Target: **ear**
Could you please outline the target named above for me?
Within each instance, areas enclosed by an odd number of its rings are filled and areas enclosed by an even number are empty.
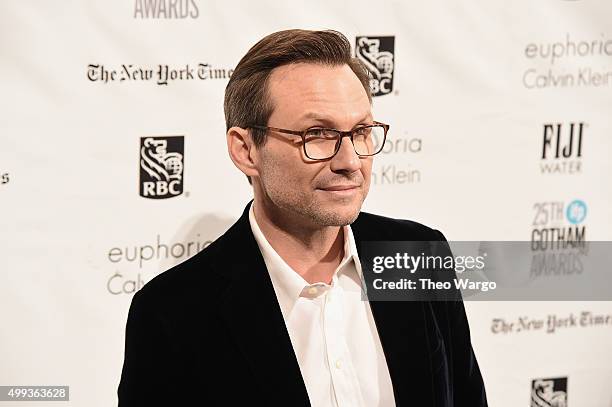
[[[229,155],[235,166],[246,175],[249,177],[258,176],[258,171],[256,167],[254,157],[256,157],[256,148],[253,142],[250,132],[246,129],[238,127],[231,127],[227,132],[226,136]]]

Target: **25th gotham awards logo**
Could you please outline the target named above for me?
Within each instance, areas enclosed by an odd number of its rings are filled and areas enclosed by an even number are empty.
[[[162,199],[174,197],[183,194],[184,168],[184,136],[168,136],[164,137],[141,137],[140,142],[140,196],[152,199]]]
[[[570,122],[566,123],[544,124],[540,168],[542,174],[573,174],[582,173],[583,134],[587,125],[583,122]]]
[[[395,36],[358,36],[356,39],[356,45],[355,52],[356,56],[367,68],[371,75],[370,82],[370,86],[373,96],[380,96],[388,94],[393,91],[393,75],[395,62],[394,59],[394,48]]]
[[[533,254],[531,266],[530,277],[535,278],[553,276],[579,274],[583,272],[584,267],[583,263],[586,247],[586,233],[587,229],[585,222],[587,215],[587,205],[582,199],[575,199],[567,203],[562,201],[536,202],[533,207],[535,212],[531,237],[531,249]]]
[[[568,377],[556,378],[536,379],[532,380],[531,391],[531,407],[567,407],[567,387]]]
[[[134,5],[134,18],[147,19],[184,19],[188,18],[195,19],[199,17],[199,9],[195,0],[135,0]]]
[[[561,201],[537,202],[533,206],[535,212],[531,237],[531,243],[532,249],[545,251],[546,250],[558,248],[566,248],[569,246],[582,246],[586,238],[586,227],[584,223],[587,215],[587,205],[582,199],[575,199],[568,203]]]

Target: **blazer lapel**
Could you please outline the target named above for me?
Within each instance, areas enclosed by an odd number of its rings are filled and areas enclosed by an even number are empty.
[[[428,307],[427,303],[410,301],[397,302],[387,301],[370,301],[370,305],[388,367],[393,387],[397,407],[426,406],[434,405],[434,400],[430,351],[430,343],[426,318]],[[359,254],[362,241],[385,240],[376,238],[376,224],[368,228],[360,222],[355,222],[352,227],[358,252]]]
[[[254,380],[258,381],[264,397],[265,404],[273,406],[310,406],[308,395],[273,286],[261,254],[251,230],[248,217],[249,204],[243,214],[221,239],[223,241],[217,254],[216,268],[223,268],[224,274],[229,275],[233,280],[227,292],[224,303],[220,307],[221,313],[230,334],[244,355],[253,374]]]
[[[397,407],[422,406],[429,406],[434,404],[431,366],[424,311],[424,302],[389,302],[375,301],[370,304],[387,363],[393,387]]]

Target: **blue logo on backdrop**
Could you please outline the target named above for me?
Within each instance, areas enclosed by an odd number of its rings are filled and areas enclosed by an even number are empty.
[[[568,221],[572,224],[579,224],[585,220],[587,212],[587,207],[584,201],[578,199],[573,201],[567,206],[566,211],[566,217]]]

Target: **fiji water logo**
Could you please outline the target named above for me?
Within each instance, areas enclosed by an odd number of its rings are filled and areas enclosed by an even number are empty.
[[[566,123],[548,123],[543,125],[543,134],[540,165],[541,174],[577,174],[582,173],[583,144],[584,134],[589,125],[584,122],[568,122]]]

